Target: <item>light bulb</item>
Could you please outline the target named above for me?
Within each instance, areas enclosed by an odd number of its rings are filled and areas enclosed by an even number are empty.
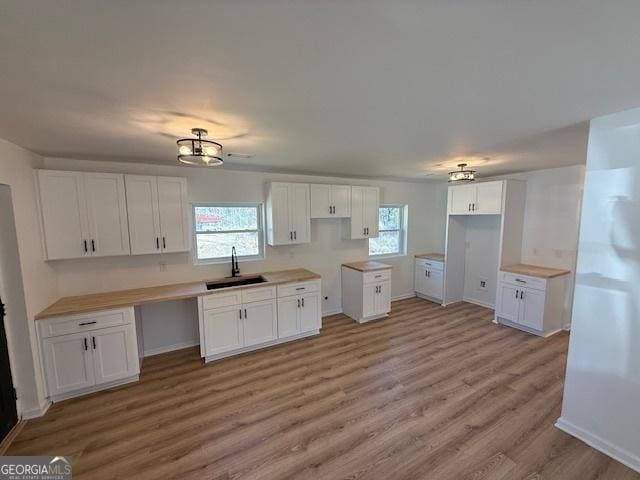
[[[179,147],[179,154],[182,155],[191,155],[192,153],[192,151],[190,147],[186,145],[184,145]]]

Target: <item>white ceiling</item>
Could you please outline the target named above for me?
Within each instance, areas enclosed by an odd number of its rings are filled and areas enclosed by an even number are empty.
[[[640,105],[640,28],[640,3],[636,0],[510,0],[401,1],[153,0],[0,0],[0,137],[48,156],[175,163],[175,137],[188,135],[192,126],[205,126],[224,144],[225,150],[255,153],[255,158],[227,160],[228,167],[342,175],[419,178],[448,171],[462,157],[472,157],[483,175],[584,163],[588,119]]]

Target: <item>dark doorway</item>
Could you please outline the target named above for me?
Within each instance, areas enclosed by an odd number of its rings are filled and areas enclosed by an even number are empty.
[[[0,298],[0,442],[8,434],[18,421],[15,392],[12,380],[4,320],[5,316],[5,307]]]

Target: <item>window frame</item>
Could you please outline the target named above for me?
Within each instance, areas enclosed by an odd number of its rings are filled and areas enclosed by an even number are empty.
[[[265,238],[264,215],[264,204],[260,202],[198,202],[191,205],[192,234],[193,254],[193,261],[195,265],[222,264],[230,262],[231,252],[226,257],[222,257],[202,259],[198,258],[198,248],[197,239],[199,234],[225,233],[257,232],[259,253],[255,255],[237,255],[238,262],[264,260],[265,256]],[[242,230],[202,231],[198,232],[196,229],[196,207],[215,207],[219,208],[248,207],[255,207],[257,211],[257,230]]]
[[[407,255],[407,236],[408,214],[408,206],[404,204],[380,204],[378,210],[382,208],[398,208],[400,211],[399,220],[400,222],[399,229],[382,229],[378,224],[378,233],[387,232],[399,232],[400,236],[399,241],[399,251],[397,252],[377,254],[372,254],[370,248],[370,241],[376,239],[368,239],[368,256],[371,258],[384,258],[401,257]],[[379,220],[379,210],[378,212],[378,222]]]

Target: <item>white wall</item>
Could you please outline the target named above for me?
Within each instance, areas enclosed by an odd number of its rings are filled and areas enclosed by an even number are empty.
[[[635,469],[640,471],[640,185],[640,108],[592,120],[590,127],[584,200],[581,223],[575,297],[562,414],[558,422],[559,427]]]
[[[19,259],[5,259],[0,284],[5,286],[3,292],[6,303],[15,305],[8,313],[6,320],[9,340],[12,352],[12,373],[18,396],[18,407],[25,417],[37,415],[46,404],[44,395],[43,380],[39,365],[39,353],[36,347],[34,315],[58,298],[56,275],[54,270],[42,260],[39,225],[36,204],[35,190],[32,168],[41,166],[43,161],[42,157],[0,139],[0,184],[6,185],[10,188],[11,200],[9,200],[9,190],[5,188],[2,198],[4,208],[12,202],[13,212],[3,211],[1,220],[2,236],[1,254],[9,255],[16,251],[11,244],[14,233],[14,226],[10,224],[15,217],[15,234],[18,240]],[[15,284],[23,280],[24,289]],[[20,297],[24,294],[24,306]]]
[[[573,289],[576,267],[578,236],[585,166],[581,165],[575,166],[533,171],[496,178],[512,178],[526,181],[526,199],[524,217],[522,255],[522,263],[567,269],[571,271],[569,275],[563,322],[566,327],[571,324],[571,309],[573,301]]]

